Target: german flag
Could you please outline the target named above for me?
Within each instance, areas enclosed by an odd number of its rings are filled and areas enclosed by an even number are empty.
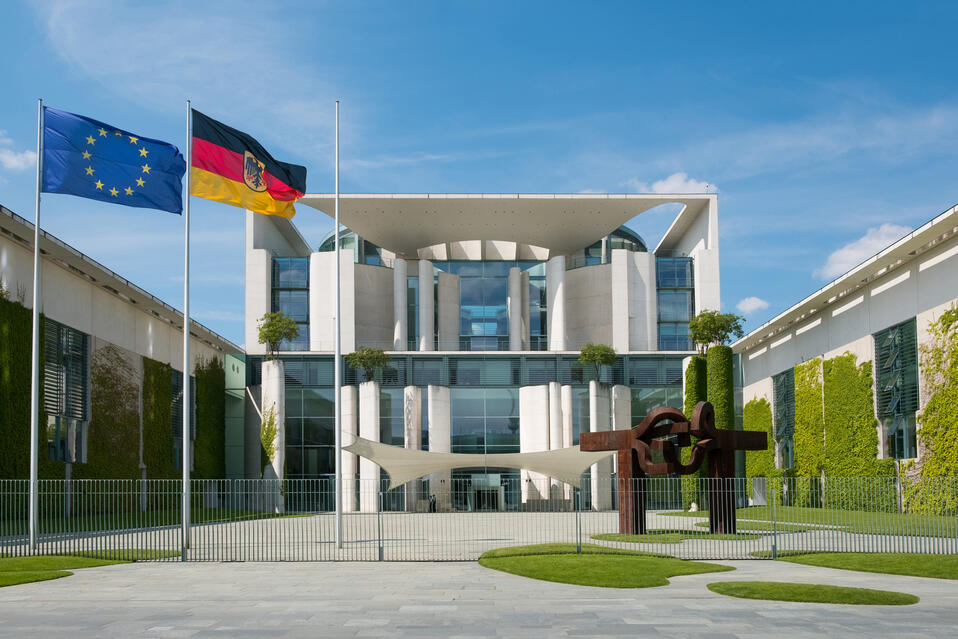
[[[190,194],[244,208],[258,213],[280,216],[289,219],[295,215],[294,202],[305,194],[306,167],[277,161],[252,137],[207,116],[194,109],[192,113],[192,140]]]

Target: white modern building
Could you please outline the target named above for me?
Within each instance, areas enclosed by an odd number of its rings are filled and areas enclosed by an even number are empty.
[[[346,194],[341,196],[342,349],[345,354],[366,345],[383,349],[392,357],[392,367],[362,385],[355,371],[346,370],[342,397],[344,445],[358,437],[408,448],[453,453],[535,452],[574,446],[581,431],[633,427],[653,406],[682,404],[683,359],[693,352],[687,321],[699,310],[720,308],[717,195]],[[246,343],[250,405],[247,409],[248,438],[258,430],[261,407],[275,406],[282,436],[275,471],[290,478],[326,478],[333,474],[333,386],[335,243],[332,233],[320,246],[310,246],[290,220],[246,213]],[[429,484],[399,493],[384,507],[412,508],[432,490],[447,508],[519,508],[554,495],[533,472],[484,467],[457,469],[423,479]],[[281,311],[299,323],[299,337],[280,346],[284,375],[261,373],[264,347],[258,344],[257,320],[271,311]],[[344,453],[345,510],[375,510],[375,488],[387,479],[375,463]],[[662,239],[654,248],[624,225],[647,210],[672,202],[680,210]],[[597,509],[611,506],[611,458],[591,468],[584,500]],[[588,342],[611,345],[619,353],[616,364],[596,375],[577,361],[578,351]],[[313,193],[300,202],[333,216],[334,195]],[[259,451],[247,451],[247,472],[258,477]],[[312,213],[301,205],[299,216]]]
[[[89,437],[106,437],[111,441],[140,442],[139,449],[110,450],[109,445],[99,447],[119,457],[134,459],[128,478],[158,476],[143,459],[144,360],[167,366],[172,379],[163,381],[174,405],[161,408],[171,418],[163,435],[172,431],[168,454],[163,450],[165,469],[179,464],[182,440],[175,427],[182,412],[183,356],[183,318],[182,313],[54,236],[41,230],[40,311],[43,315],[43,405],[47,418],[46,441],[41,441],[41,456],[67,464],[90,464],[91,470],[107,460],[88,459]],[[0,286],[6,299],[27,309],[33,309],[34,225],[6,208],[0,206]],[[135,417],[132,425],[124,421],[124,428],[139,429],[139,433],[118,433],[114,424],[93,425],[99,434],[91,433],[92,399],[98,362],[108,362],[109,369],[123,372],[106,383],[132,384],[131,393],[116,401],[129,403]],[[194,320],[191,324],[191,377],[197,365],[215,360],[226,365],[228,378],[230,363],[225,360],[243,349]],[[226,438],[226,456],[232,458],[231,473],[243,476],[244,425],[240,416]],[[4,348],[17,348],[26,356],[21,362],[29,368],[30,328],[13,334],[12,323],[4,325]],[[0,429],[20,429],[25,438],[29,432],[28,423],[14,423],[8,415],[0,421]],[[239,359],[233,363],[233,375],[241,374]],[[6,370],[0,383],[10,384],[10,370]],[[24,389],[10,390],[19,395]]]
[[[875,415],[878,425],[878,458],[919,459],[922,450],[916,435],[916,415],[929,399],[923,390],[919,364],[919,348],[929,340],[927,326],[956,304],[958,287],[958,207],[952,207],[740,339],[732,347],[740,357],[744,402],[763,397],[773,405],[777,465],[782,468],[792,467],[794,416],[794,366],[817,357],[826,360],[849,351],[860,362],[873,362]]]

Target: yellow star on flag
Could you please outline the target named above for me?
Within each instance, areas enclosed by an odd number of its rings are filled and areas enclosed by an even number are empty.
[[[95,184],[97,190],[102,190],[103,184],[99,179]]]
[[[83,159],[88,159],[92,156],[91,155],[88,151],[83,151],[82,155],[83,157]]]
[[[141,178],[137,178],[136,181],[137,185],[141,187],[143,187],[145,184],[145,180],[144,180]]]
[[[107,131],[105,129],[101,128],[97,131],[99,131],[99,135],[102,137],[104,137],[107,135]]]
[[[127,195],[129,196],[133,195],[134,192],[132,188],[130,187],[126,187],[124,190]]]
[[[122,132],[118,130],[116,131],[115,132],[115,136],[122,136]]]
[[[85,139],[87,140],[87,144],[92,145],[94,145],[96,140],[91,136],[89,136]]]
[[[130,142],[135,145],[136,143],[137,145],[138,138],[133,136],[127,136],[130,138]]]
[[[110,192],[112,196],[116,197],[117,196],[119,191],[114,187],[112,187],[109,192]]]
[[[148,150],[145,148],[141,148],[139,151],[139,152],[142,157],[146,157],[148,154]]]
[[[94,168],[93,170],[92,166],[87,166],[85,170],[86,174],[92,176],[94,173]]]
[[[141,168],[143,173],[145,173],[149,174],[150,170],[151,167],[147,164],[143,164]]]

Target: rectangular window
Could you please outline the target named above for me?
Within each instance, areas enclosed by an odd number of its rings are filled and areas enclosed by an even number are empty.
[[[405,446],[404,433],[404,388],[381,388],[380,395],[380,442],[387,444],[400,447]]]
[[[419,302],[419,295],[418,276],[407,276],[407,350],[418,350],[419,328],[418,306]]]
[[[291,340],[282,340],[277,347],[281,351],[309,351],[309,257],[278,257],[272,260],[272,299],[271,308],[272,312],[282,312],[297,323],[298,333],[297,337]]]
[[[89,337],[84,333],[45,317],[43,327],[44,368],[42,377],[44,410],[47,414],[47,446],[49,459],[71,463],[85,463],[86,457],[90,391],[89,368]]]
[[[774,436],[778,449],[781,468],[787,469],[794,467],[794,446],[793,441],[795,422],[795,392],[794,369],[790,368],[773,376],[774,430]]]
[[[688,332],[688,322],[695,315],[694,300],[694,284],[691,258],[670,258],[658,257],[656,261],[656,274],[658,317],[658,349],[669,351],[688,351],[694,348]]]
[[[452,453],[512,453],[519,452],[519,405],[518,388],[482,389],[457,388],[451,390],[451,435]]]
[[[889,456],[899,459],[908,459],[917,457],[915,413],[918,409],[918,362],[916,320],[914,318],[874,334],[876,373],[876,395],[877,413],[887,439]]]

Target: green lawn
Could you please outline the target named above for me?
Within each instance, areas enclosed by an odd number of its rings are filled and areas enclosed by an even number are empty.
[[[727,596],[750,599],[797,602],[866,605],[906,605],[918,603],[919,597],[910,594],[888,591],[815,584],[805,584],[781,582],[740,581],[710,583],[707,587],[710,591]]]
[[[958,580],[958,555],[936,555],[909,553],[807,553],[792,551],[779,552],[778,560],[806,565],[867,572]]]
[[[737,529],[741,532],[772,532],[773,528],[777,532],[806,532],[815,528],[807,526],[777,522],[739,520],[737,523]],[[696,527],[707,528],[710,524],[706,521],[694,523]]]
[[[848,532],[871,534],[883,534],[925,536],[958,536],[958,517],[915,514],[908,514],[787,506],[775,506],[775,521],[796,524],[812,524],[837,526]],[[772,509],[767,506],[755,506],[737,509],[737,520],[739,528],[746,528],[754,522],[770,522],[772,518]],[[708,518],[708,511],[685,512],[664,512],[662,515],[702,518]]]
[[[73,574],[70,570],[116,564],[125,562],[117,560],[78,556],[32,556],[28,557],[5,558],[0,559],[0,587],[47,580],[69,576]]]
[[[41,518],[38,523],[40,534],[55,534],[61,532],[88,532],[159,527],[179,525],[181,521],[179,508],[166,509],[142,511],[136,510],[111,513],[88,514],[69,517]],[[191,512],[191,524],[214,523],[280,517],[304,516],[298,513],[280,515],[239,509],[219,508],[196,509]],[[27,534],[27,522],[22,520],[0,524],[0,536],[8,535]]]
[[[595,540],[634,543],[652,543],[675,544],[680,543],[686,539],[731,540],[749,540],[758,539],[762,535],[746,533],[724,534],[713,534],[706,531],[694,530],[664,530],[651,530],[643,535],[614,533],[606,533],[591,535]]]
[[[548,581],[580,585],[620,588],[637,588],[668,585],[668,578],[673,576],[728,571],[734,568],[710,563],[680,560],[669,557],[586,544],[582,546],[582,553],[577,553],[575,544],[548,544],[497,549],[483,554],[479,560],[480,565],[512,574]]]

